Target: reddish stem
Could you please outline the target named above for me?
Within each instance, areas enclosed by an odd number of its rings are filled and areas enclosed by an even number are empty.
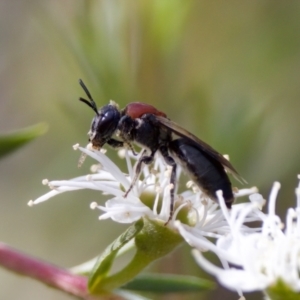
[[[73,274],[68,270],[34,258],[19,252],[5,244],[0,242],[0,265],[9,270],[22,275],[33,278],[45,284],[80,298],[92,300],[93,299],[115,299],[113,300],[121,299],[121,297],[114,295],[99,297],[95,297],[88,294],[87,284],[88,280],[87,277]]]

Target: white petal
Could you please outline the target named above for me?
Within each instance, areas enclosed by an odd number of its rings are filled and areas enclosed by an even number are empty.
[[[214,265],[206,259],[204,257],[199,251],[194,250],[193,254],[198,264],[205,270],[209,273],[215,276],[219,280],[221,284],[228,288],[232,290],[237,290],[239,289],[243,291],[248,292],[256,290],[261,290],[267,287],[269,283],[270,283],[266,277],[258,273],[257,276],[253,276],[245,271],[232,268],[230,269],[223,269],[218,267]]]
[[[146,206],[140,202],[127,201],[123,199],[115,198],[110,200],[106,201],[105,207],[100,206],[99,208],[106,213],[101,215],[99,219],[104,219],[111,218],[115,221],[121,223],[131,223],[139,219],[144,216],[154,217],[153,212]]]

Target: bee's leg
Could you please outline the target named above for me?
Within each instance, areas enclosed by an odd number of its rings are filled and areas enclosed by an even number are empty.
[[[132,152],[134,156],[137,156],[138,154],[138,152],[137,154],[133,146],[130,142],[126,141],[123,143],[128,146],[128,147]]]
[[[114,139],[109,139],[107,142],[107,144],[116,149],[119,148],[120,148],[124,147],[124,143],[125,142]]]
[[[124,197],[128,197],[127,196],[132,189],[138,179],[141,172],[142,166],[143,163],[147,164],[147,165],[152,163],[154,159],[154,156],[156,151],[152,151],[150,155],[145,155],[147,152],[147,150],[144,150],[142,154],[137,163],[135,170],[135,175],[132,181],[130,186],[124,195]]]
[[[125,140],[124,141],[120,141],[115,139],[109,139],[107,142],[107,144],[116,149],[121,148],[123,148],[127,146],[131,151],[132,151],[133,155],[137,156],[139,154],[137,153],[136,153],[134,149],[132,144],[129,142]]]
[[[174,211],[175,193],[176,175],[176,171],[177,167],[176,163],[173,158],[169,155],[167,146],[161,146],[159,149],[167,165],[171,166],[172,168],[170,180],[170,182],[173,186],[170,190],[170,212],[169,217],[165,225],[167,225],[172,219]]]

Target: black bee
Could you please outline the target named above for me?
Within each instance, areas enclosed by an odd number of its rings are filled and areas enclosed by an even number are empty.
[[[166,114],[147,104],[134,101],[121,110],[113,103],[104,106],[98,109],[90,93],[82,80],[78,80],[81,86],[87,94],[89,101],[80,97],[79,100],[85,103],[93,109],[96,115],[93,119],[89,133],[89,139],[94,149],[99,149],[107,144],[114,148],[118,148],[126,146],[133,150],[133,142],[146,149],[143,153],[136,165],[135,177],[131,185],[125,194],[125,198],[132,188],[139,176],[143,164],[151,164],[157,151],[162,155],[167,165],[172,167],[170,182],[173,186],[171,193],[170,215],[167,223],[172,219],[174,208],[174,194],[176,178],[176,170],[178,163],[203,192],[212,199],[217,200],[216,191],[222,190],[225,201],[227,207],[230,208],[234,200],[231,183],[226,172],[227,171],[233,174],[239,180],[244,181],[228,160],[210,146],[177,124],[167,118]],[[118,132],[119,139],[113,138],[113,135]]]

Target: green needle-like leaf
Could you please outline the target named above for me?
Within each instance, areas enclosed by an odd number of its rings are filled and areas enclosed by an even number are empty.
[[[133,279],[133,280],[122,287],[124,289],[139,291],[156,293],[193,292],[198,292],[214,288],[214,283],[210,281],[196,277],[192,276],[177,275],[171,274],[142,274]]]
[[[44,123],[40,123],[35,125],[12,132],[4,135],[0,135],[0,158],[23,146],[37,137],[43,134],[47,131],[48,126]]]
[[[139,233],[142,229],[144,225],[143,219],[141,219],[131,226],[118,238],[109,246],[106,249],[97,262],[89,280],[89,290],[92,291],[96,290],[101,289],[101,282],[105,277],[109,271],[111,267],[116,256],[122,247],[123,247]]]

